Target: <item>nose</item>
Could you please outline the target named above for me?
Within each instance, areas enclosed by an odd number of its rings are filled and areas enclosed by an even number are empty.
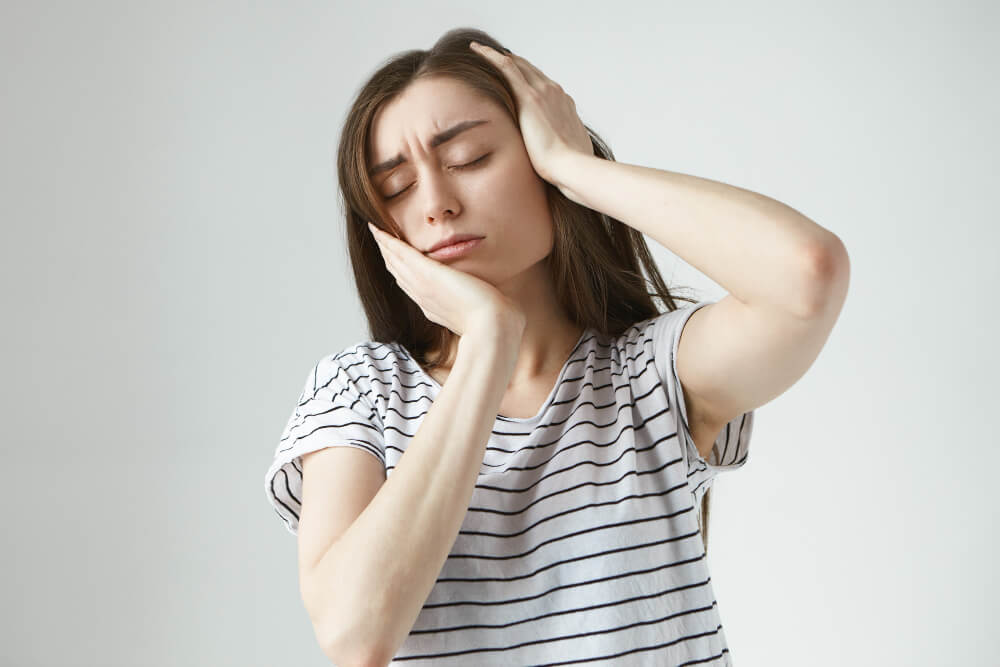
[[[428,167],[423,175],[422,200],[421,204],[424,208],[424,221],[430,224],[439,223],[443,220],[455,217],[460,213],[460,204],[447,173],[434,167]]]

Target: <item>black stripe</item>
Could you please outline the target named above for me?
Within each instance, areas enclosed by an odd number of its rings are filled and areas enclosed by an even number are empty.
[[[393,660],[426,659],[441,658],[478,653],[513,650],[527,646],[553,643],[590,636],[610,633],[627,629],[671,620],[675,615],[671,614],[660,618],[641,621],[611,628],[545,639],[528,641],[501,647],[479,648],[444,653],[397,656]],[[714,631],[681,636],[676,639],[647,649],[671,647],[686,641],[697,639],[716,634],[721,627],[721,623]],[[714,600],[710,607],[695,611],[700,611],[713,608],[717,605]],[[598,658],[587,658],[591,660]]]

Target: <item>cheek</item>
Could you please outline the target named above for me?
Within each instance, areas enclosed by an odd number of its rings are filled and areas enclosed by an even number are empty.
[[[477,200],[477,209],[485,212],[503,227],[504,245],[533,256],[543,256],[550,251],[553,241],[553,228],[548,203],[545,181],[541,179],[530,168],[526,171],[518,170],[498,176],[496,183],[487,188]]]
[[[477,182],[478,195],[504,209],[537,210],[538,206],[547,204],[546,183],[534,170],[526,154],[522,155],[516,153],[507,157],[502,163],[498,161],[487,177]]]

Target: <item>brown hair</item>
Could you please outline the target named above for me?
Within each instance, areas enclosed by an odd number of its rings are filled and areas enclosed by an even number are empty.
[[[368,175],[370,131],[376,111],[402,93],[411,84],[424,77],[451,77],[490,99],[506,111],[519,129],[516,99],[503,73],[467,45],[473,40],[502,52],[510,52],[496,40],[479,29],[457,28],[447,32],[428,50],[407,50],[387,59],[361,87],[344,121],[337,154],[337,173],[344,204],[349,258],[372,340],[401,343],[426,370],[441,365],[443,359],[430,357],[432,350],[448,350],[454,333],[427,318],[417,304],[395,283],[366,224],[368,220],[402,239]],[[698,300],[669,292],[640,232],[613,218],[569,200],[552,183],[547,183],[548,202],[554,229],[554,247],[546,261],[557,297],[573,323],[582,328],[589,327],[606,334],[619,335],[635,323],[660,314],[651,297],[660,297],[669,312],[677,308],[675,299],[694,303]],[[595,157],[614,161],[612,151],[592,129],[587,127]],[[709,488],[703,496],[701,507],[702,534],[707,554]],[[649,293],[641,269],[648,275],[653,292]]]

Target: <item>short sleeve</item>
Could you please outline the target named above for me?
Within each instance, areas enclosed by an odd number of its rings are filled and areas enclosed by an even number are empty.
[[[265,489],[268,500],[291,534],[297,534],[302,495],[302,455],[327,447],[354,447],[366,451],[385,465],[385,451],[381,421],[370,395],[359,390],[356,382],[348,373],[348,369],[357,369],[363,364],[341,355],[331,355],[321,360],[310,370],[301,394],[283,430],[274,454],[273,460],[265,476]]]
[[[658,315],[655,319],[653,334],[654,361],[662,382],[666,388],[670,410],[675,413],[675,424],[687,467],[688,482],[697,502],[709,487],[714,477],[720,473],[741,468],[747,462],[749,455],[749,446],[754,420],[754,410],[749,411],[729,421],[719,434],[707,461],[699,454],[690,432],[682,387],[677,372],[677,353],[682,329],[692,314],[700,308],[715,302],[703,301]]]

